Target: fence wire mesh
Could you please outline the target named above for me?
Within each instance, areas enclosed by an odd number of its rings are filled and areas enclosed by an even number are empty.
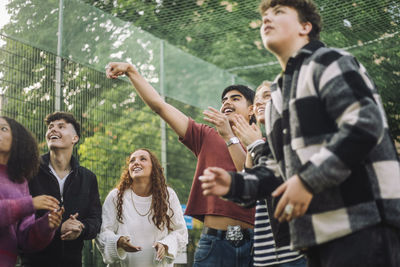
[[[260,16],[257,10],[259,1],[238,0],[232,1],[197,0],[183,1],[170,0],[156,1],[131,0],[127,1],[91,0],[64,0],[61,52],[61,109],[75,114],[82,126],[82,137],[74,152],[82,164],[97,174],[102,201],[117,181],[126,157],[135,148],[144,147],[151,148],[161,159],[161,129],[159,117],[148,108],[136,94],[127,80],[109,80],[105,78],[104,65],[110,61],[131,61],[158,91],[162,86],[167,101],[198,121],[203,123],[201,111],[209,106],[219,108],[221,91],[228,85],[242,83],[253,87],[267,79],[272,80],[281,69],[274,57],[263,48],[259,36]],[[58,99],[56,95],[57,49],[57,38],[59,22],[59,0],[6,0],[1,2],[1,8],[9,18],[9,22],[0,25],[0,110],[2,114],[16,118],[36,135],[42,152],[46,152],[44,117],[55,110]],[[349,50],[364,64],[380,90],[389,119],[392,135],[400,141],[400,95],[398,91],[400,84],[400,2],[393,0],[315,0],[325,21],[321,39],[329,45]],[[171,129],[167,128],[166,143],[168,183],[176,190],[182,203],[186,202],[192,181],[196,161],[192,153],[180,144]],[[104,266],[92,242],[86,242],[84,254],[85,266]],[[196,235],[189,246],[193,252]],[[161,75],[161,64],[165,69]]]

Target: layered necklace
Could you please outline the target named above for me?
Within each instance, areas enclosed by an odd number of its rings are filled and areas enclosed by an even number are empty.
[[[131,197],[133,206],[138,215],[142,216],[142,217],[146,216],[150,213],[151,209],[151,204],[149,209],[145,214],[141,214],[138,210],[135,205],[135,202],[133,196],[133,191],[131,188]]]

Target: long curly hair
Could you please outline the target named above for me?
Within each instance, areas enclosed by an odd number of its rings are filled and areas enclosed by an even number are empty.
[[[30,180],[34,176],[37,174],[39,167],[40,160],[39,156],[39,152],[37,142],[35,138],[29,130],[28,130],[21,124],[15,120],[6,116],[0,116],[0,117],[7,121],[11,129],[12,141],[10,155],[7,164],[7,169],[8,175],[10,180],[18,183],[22,183],[26,180]]]
[[[148,216],[152,215],[152,220],[156,227],[161,230],[166,226],[168,230],[172,230],[171,223],[171,218],[174,214],[169,204],[169,195],[168,191],[165,177],[163,173],[163,169],[159,161],[155,155],[149,150],[144,148],[140,148],[131,153],[129,157],[127,158],[125,166],[120,178],[119,182],[117,186],[118,191],[117,200],[117,220],[121,223],[123,223],[122,215],[123,197],[124,193],[127,189],[131,188],[133,181],[129,173],[129,166],[130,156],[135,152],[141,150],[145,151],[149,153],[152,165],[152,169],[150,177],[151,185],[151,189],[152,199],[151,208],[152,212]],[[168,216],[168,210],[171,210],[172,214]]]

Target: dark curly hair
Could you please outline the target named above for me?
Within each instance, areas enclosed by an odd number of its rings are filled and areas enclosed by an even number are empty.
[[[58,112],[54,112],[47,115],[45,119],[45,122],[47,126],[52,122],[58,120],[64,120],[68,123],[72,124],[79,138],[81,137],[81,132],[80,125],[75,118],[72,113],[67,112],[63,112],[57,111]]]
[[[144,148],[140,148],[131,153],[131,155],[135,152],[141,150],[145,151],[149,153],[152,165],[151,177],[151,188],[152,200],[151,207],[152,211],[149,215],[149,217],[152,213],[152,220],[156,227],[161,230],[166,226],[168,230],[172,230],[171,223],[171,218],[174,214],[169,204],[169,195],[168,191],[165,177],[163,173],[163,169],[159,161],[155,155],[149,150]],[[132,185],[133,181],[129,173],[129,165],[130,157],[128,157],[126,161],[125,167],[121,175],[120,180],[117,186],[118,191],[117,208],[117,220],[121,223],[123,223],[122,216],[123,197],[125,190],[129,189]],[[172,214],[170,217],[168,214],[168,210],[171,210]]]
[[[317,8],[315,4],[312,0],[262,0],[259,6],[260,12],[262,16],[266,10],[277,5],[287,6],[294,8],[297,12],[299,17],[299,21],[304,23],[305,22],[310,22],[312,25],[312,29],[308,35],[310,40],[310,41],[315,40],[320,40],[320,34],[322,27],[322,20]]]
[[[10,155],[7,164],[7,172],[10,180],[18,183],[22,183],[26,180],[30,180],[34,176],[37,174],[39,167],[40,162],[39,157],[39,152],[37,142],[36,140],[29,130],[27,130],[24,126],[13,119],[5,116],[0,116],[2,118],[7,121],[10,127],[11,131],[12,141]]]

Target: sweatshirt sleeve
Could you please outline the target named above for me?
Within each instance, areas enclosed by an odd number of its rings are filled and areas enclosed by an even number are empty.
[[[183,249],[187,245],[188,241],[188,233],[181,206],[178,198],[175,192],[170,188],[168,188],[169,192],[169,198],[170,206],[173,211],[172,222],[172,231],[169,231],[168,235],[157,242],[159,242],[167,246],[168,246],[168,254],[166,255],[166,259],[168,263],[172,263],[176,257],[179,251]]]
[[[30,195],[27,183],[22,185],[23,196],[16,199],[4,199],[0,200],[0,210],[1,214],[0,219],[0,227],[4,227],[12,225],[16,225],[15,230],[19,249],[25,252],[36,251],[45,248],[51,241],[54,235],[54,230],[49,228],[48,213],[44,216],[36,220],[35,219],[34,209],[32,196]]]
[[[34,209],[32,199],[33,198],[29,195],[23,197],[15,199],[0,199],[0,227],[6,227],[15,223],[27,216],[34,214]]]
[[[118,230],[117,211],[116,207],[117,189],[115,189],[110,192],[105,201],[103,205],[102,212],[102,223],[100,232],[97,237],[95,241],[97,246],[103,257],[103,261],[107,264],[111,264],[126,258],[127,254],[124,249],[117,249],[117,242],[121,236],[121,235],[116,234]]]
[[[49,226],[49,222],[48,215],[49,217],[49,212],[43,216],[35,220],[35,215],[33,214],[24,218],[18,226],[17,233],[18,246],[22,251],[27,252],[39,251],[45,248],[52,240],[56,229],[51,229]]]

